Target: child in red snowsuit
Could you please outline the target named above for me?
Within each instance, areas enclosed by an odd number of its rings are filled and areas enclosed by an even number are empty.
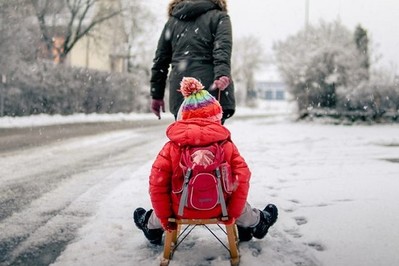
[[[247,202],[247,198],[251,173],[244,159],[231,139],[229,130],[221,124],[222,109],[218,101],[205,90],[200,82],[193,78],[183,78],[180,90],[185,98],[179,112],[178,120],[169,126],[166,133],[169,140],[164,146],[153,163],[149,180],[150,187],[149,189],[153,210],[146,211],[142,208],[137,208],[134,213],[134,220],[137,227],[142,230],[151,243],[157,244],[161,243],[163,231],[176,226],[168,222],[168,218],[173,217],[178,218],[179,198],[178,193],[173,193],[175,188],[181,188],[181,178],[184,174],[179,164],[182,151],[181,147],[188,146],[205,146],[215,143],[222,143],[225,161],[230,164],[232,175],[236,177],[238,184],[236,188],[226,201],[229,221],[237,224],[240,241],[249,241],[252,237],[263,238],[266,234],[270,226],[274,224],[277,218],[277,209],[275,205],[269,203],[263,211],[251,207]],[[195,210],[185,210],[183,218],[212,218],[221,216],[221,209],[219,207],[199,213]]]

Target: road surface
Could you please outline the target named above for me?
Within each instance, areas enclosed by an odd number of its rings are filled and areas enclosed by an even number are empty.
[[[160,146],[153,147],[154,139],[164,138],[165,126],[171,121],[163,120],[152,120],[150,121],[99,123],[60,125],[39,127],[0,129],[0,265],[47,265],[55,260],[67,243],[75,238],[75,233],[83,223],[84,218],[91,215],[97,200],[121,182],[120,178],[124,173],[128,176],[129,171],[152,159],[153,153],[144,151],[158,150]]]

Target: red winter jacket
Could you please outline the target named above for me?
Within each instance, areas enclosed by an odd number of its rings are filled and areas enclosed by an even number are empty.
[[[230,218],[238,218],[241,214],[247,199],[249,184],[251,173],[243,157],[241,157],[237,148],[231,140],[229,130],[219,123],[210,121],[205,119],[189,119],[175,122],[168,127],[166,134],[171,141],[167,142],[159,153],[152,167],[149,181],[150,189],[149,187],[150,196],[153,208],[157,217],[160,218],[163,224],[171,217],[177,217],[180,196],[172,192],[182,187],[183,175],[179,162],[181,153],[181,147],[188,145],[194,145],[203,146],[216,142],[225,141],[223,145],[225,160],[230,164],[231,168],[232,174],[237,176],[238,182],[238,187],[226,201],[228,213]],[[221,216],[221,209],[219,207],[209,211],[197,211],[185,209],[184,214],[184,218],[212,218]]]

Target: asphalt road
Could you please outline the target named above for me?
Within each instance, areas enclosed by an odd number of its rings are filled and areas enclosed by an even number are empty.
[[[130,121],[118,122],[104,122],[86,123],[66,124],[34,127],[14,128],[0,128],[0,154],[17,150],[41,146],[54,142],[59,142],[68,139],[83,136],[88,136],[111,131],[144,127],[163,125],[170,123],[171,121],[167,119],[159,120],[153,119],[155,120]]]

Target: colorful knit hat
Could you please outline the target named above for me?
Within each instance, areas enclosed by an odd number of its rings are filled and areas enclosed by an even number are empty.
[[[194,78],[190,77],[184,77],[180,84],[180,91],[185,98],[179,110],[178,119],[202,118],[206,118],[212,121],[220,121],[222,117],[222,108],[218,101],[206,90],[203,89],[204,87],[201,82]]]

